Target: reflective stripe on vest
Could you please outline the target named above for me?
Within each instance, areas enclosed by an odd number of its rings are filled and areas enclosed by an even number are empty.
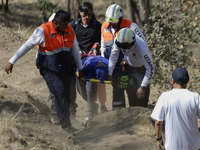
[[[53,51],[48,52],[42,51],[38,51],[39,54],[44,55],[51,55],[56,54],[62,51],[70,52],[70,48],[68,47],[61,47],[63,48],[59,48]]]
[[[101,30],[105,45],[108,46],[112,46],[114,42],[114,39],[116,35],[119,31],[119,29],[115,34],[114,36],[108,29],[109,25],[109,22],[104,22],[102,26]],[[133,23],[132,21],[125,19],[122,18],[121,24],[120,25],[120,29],[126,27],[128,27],[129,28],[131,24],[132,23]]]

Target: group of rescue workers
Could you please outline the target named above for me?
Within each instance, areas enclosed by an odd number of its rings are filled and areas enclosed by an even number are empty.
[[[91,120],[97,115],[99,106],[96,101],[98,96],[101,112],[104,113],[108,111],[105,105],[106,97],[105,83],[112,80],[113,93],[112,110],[118,110],[126,106],[125,101],[124,89],[127,93],[129,102],[129,106],[137,106],[148,107],[149,95],[150,91],[149,87],[149,83],[152,77],[154,70],[154,65],[152,61],[152,57],[143,34],[137,24],[129,20],[123,18],[124,14],[122,8],[117,4],[113,4],[108,7],[105,16],[106,21],[102,24],[96,20],[93,11],[93,7],[91,3],[87,2],[83,2],[79,8],[79,19],[73,21],[69,24],[70,20],[70,16],[66,11],[60,10],[49,18],[48,22],[43,24],[37,28],[27,41],[22,45],[5,66],[5,70],[8,74],[12,72],[13,64],[21,57],[36,45],[38,48],[36,65],[47,84],[50,92],[49,99],[52,99],[51,116],[51,120],[53,124],[60,124],[63,129],[69,133],[73,133],[75,129],[70,122],[75,121],[77,104],[76,103],[76,89],[83,99],[87,101],[88,109],[86,120]],[[198,93],[192,92],[186,89],[189,79],[189,74],[185,68],[177,67],[172,74],[172,78],[173,90],[162,93],[151,115],[155,122],[157,146],[159,150],[163,150],[162,129],[163,122],[165,119],[165,150],[198,150],[200,147],[200,135],[197,121],[197,117],[200,118],[200,97]],[[94,78],[100,82],[91,82],[90,78]]]
[[[36,64],[50,91],[50,99],[52,99],[52,104],[51,111],[53,124],[60,124],[63,129],[69,133],[73,133],[75,129],[72,127],[70,119],[75,119],[77,106],[76,99],[76,89],[81,96],[87,101],[88,109],[86,120],[92,120],[98,113],[99,106],[96,100],[99,99],[101,112],[104,113],[108,111],[105,105],[106,99],[106,94],[105,85],[103,82],[99,83],[81,80],[79,79],[85,76],[82,56],[85,55],[94,57],[103,62],[107,62],[107,75],[105,80],[112,81],[113,93],[112,110],[117,110],[126,107],[124,91],[126,90],[128,97],[130,106],[137,106],[148,107],[149,93],[149,83],[153,74],[154,67],[151,54],[147,45],[146,39],[137,24],[129,20],[123,18],[124,14],[122,8],[117,4],[113,4],[108,7],[105,14],[105,22],[102,24],[97,21],[93,12],[93,5],[89,2],[83,2],[79,8],[79,19],[70,22],[70,16],[65,10],[60,10],[51,16],[48,22],[43,24],[36,29],[30,37],[18,50],[9,61],[5,67],[5,70],[8,74],[12,72],[13,65],[18,59],[24,55],[36,45],[37,45],[38,49]],[[105,73],[99,69],[96,73],[100,76]]]

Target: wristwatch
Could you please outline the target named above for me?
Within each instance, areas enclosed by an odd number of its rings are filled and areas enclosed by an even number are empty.
[[[157,141],[161,140],[162,138],[162,136],[159,138],[156,137],[158,136],[155,137]]]
[[[146,88],[145,86],[141,86],[141,87],[144,91]]]

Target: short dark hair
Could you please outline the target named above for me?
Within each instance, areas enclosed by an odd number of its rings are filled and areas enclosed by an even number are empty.
[[[79,6],[79,10],[82,12],[86,13],[87,14],[89,9],[91,9],[92,12],[93,12],[93,6],[90,2],[84,2]],[[96,20],[94,13],[93,13],[92,14],[92,18]],[[78,18],[80,18],[81,17],[79,13],[78,14]]]
[[[175,83],[180,85],[180,86],[184,87],[188,82],[176,81],[175,82]]]
[[[61,22],[69,22],[70,20],[70,16],[66,11],[62,10],[58,10],[54,18],[54,21]]]
[[[82,12],[83,12],[87,13],[89,8],[90,9],[91,9],[92,12],[93,10],[93,5],[89,2],[84,2],[79,6],[79,10]]]

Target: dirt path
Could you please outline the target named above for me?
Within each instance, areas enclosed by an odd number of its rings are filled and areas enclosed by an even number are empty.
[[[99,110],[99,115],[92,120],[86,123],[85,118],[87,111],[87,103],[77,93],[77,100],[78,106],[76,119],[83,124],[79,126],[75,123],[72,124],[77,128],[76,134],[72,136],[63,131],[60,126],[52,125],[50,121],[50,113],[49,108],[51,104],[51,101],[47,102],[49,92],[45,82],[35,65],[35,55],[37,51],[36,47],[34,48],[14,64],[13,73],[8,75],[4,72],[4,68],[7,62],[16,51],[28,38],[32,33],[35,28],[41,24],[41,18],[37,9],[28,5],[21,5],[20,2],[17,6],[11,5],[10,9],[15,11],[6,15],[4,14],[0,14],[0,36],[1,38],[0,43],[1,47],[0,54],[1,57],[0,62],[0,107],[1,111],[0,116],[0,131],[4,137],[0,144],[0,149],[35,149],[39,150],[52,149],[57,150],[61,149],[72,150],[78,149],[97,150],[117,150],[126,149],[143,150],[156,149],[156,142],[154,138],[154,130],[150,116],[152,109],[136,108],[130,108],[122,109],[119,111],[111,111],[112,95],[112,85],[106,85],[107,99],[106,105],[108,108],[109,112],[102,114]],[[18,21],[22,23],[28,22],[20,27]]]

